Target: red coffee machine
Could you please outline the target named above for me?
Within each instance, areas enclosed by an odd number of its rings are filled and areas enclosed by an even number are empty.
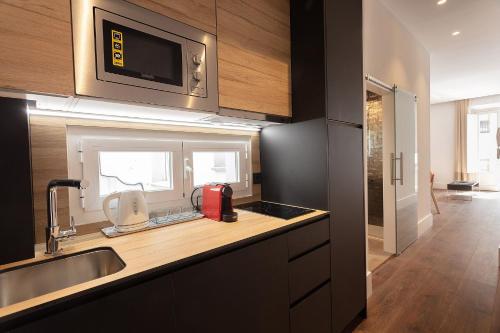
[[[218,221],[231,222],[237,221],[238,214],[233,211],[232,200],[233,191],[229,184],[207,184],[202,187],[202,212],[207,218]]]

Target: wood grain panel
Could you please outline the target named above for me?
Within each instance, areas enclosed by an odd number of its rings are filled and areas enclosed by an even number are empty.
[[[133,0],[127,0],[130,2],[150,10],[200,29],[216,35],[216,19],[215,0]]]
[[[73,65],[70,14],[70,0],[2,0],[0,4],[0,44],[2,48],[0,55],[0,86],[4,88],[67,95],[74,95]]]
[[[261,171],[260,158],[260,135],[256,135],[251,138],[251,149],[252,157],[251,155],[252,161],[252,169],[254,173],[260,173]]]
[[[66,147],[66,129],[64,125],[56,123],[50,126],[37,125],[31,116],[31,133],[32,174],[33,182],[33,197],[35,217],[35,239],[36,243],[41,243],[45,241],[45,228],[47,225],[47,215],[46,186],[50,180],[58,178],[68,178],[67,158]],[[58,216],[61,225],[67,225],[69,220],[69,208],[68,193],[67,189],[58,189]]]
[[[215,129],[211,128],[184,127],[176,126],[143,124],[119,122],[111,122],[79,119],[59,118],[39,116],[31,116],[30,120],[31,126],[32,168],[35,220],[35,243],[45,243],[45,227],[47,223],[46,200],[46,186],[51,179],[60,178],[68,178],[67,150],[66,145],[66,126],[71,125],[145,130],[212,133],[236,135],[249,135],[248,132]],[[70,217],[69,212],[69,198],[67,189],[58,189],[58,211],[59,221],[62,226],[68,226]],[[252,133],[251,144],[253,172],[260,172],[259,133]],[[97,232],[102,228],[111,225],[108,221],[95,223],[78,226],[78,235],[82,235]],[[234,200],[236,204],[260,200],[261,186],[257,184],[253,184],[253,196]]]
[[[219,102],[221,107],[287,116],[291,114],[290,46],[289,2],[285,0],[258,0],[254,1],[246,0],[237,1],[227,0],[217,0],[218,63],[219,69]]]

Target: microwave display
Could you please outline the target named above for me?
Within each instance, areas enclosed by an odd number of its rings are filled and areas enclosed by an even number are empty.
[[[106,72],[121,75],[182,87],[183,83],[182,45],[178,43],[155,36],[139,31],[106,20],[102,20],[102,25],[104,49],[104,67]]]

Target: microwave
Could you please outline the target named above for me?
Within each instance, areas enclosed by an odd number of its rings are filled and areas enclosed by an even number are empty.
[[[137,103],[144,103],[175,108],[218,112],[216,36],[122,0],[71,0],[72,16],[74,59],[75,91],[76,95],[102,98]]]

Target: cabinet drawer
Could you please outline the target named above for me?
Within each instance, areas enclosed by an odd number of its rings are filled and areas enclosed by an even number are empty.
[[[329,218],[327,218],[322,220],[292,231],[288,232],[288,238],[289,258],[293,258],[310,250],[317,246],[322,244],[329,240]]]
[[[327,283],[322,287],[299,303],[290,310],[290,325],[291,333],[307,333],[311,332],[320,333],[331,333],[331,296],[330,283]]]
[[[330,278],[330,244],[327,244],[289,263],[289,277],[290,299],[290,304],[292,304],[319,286]]]

